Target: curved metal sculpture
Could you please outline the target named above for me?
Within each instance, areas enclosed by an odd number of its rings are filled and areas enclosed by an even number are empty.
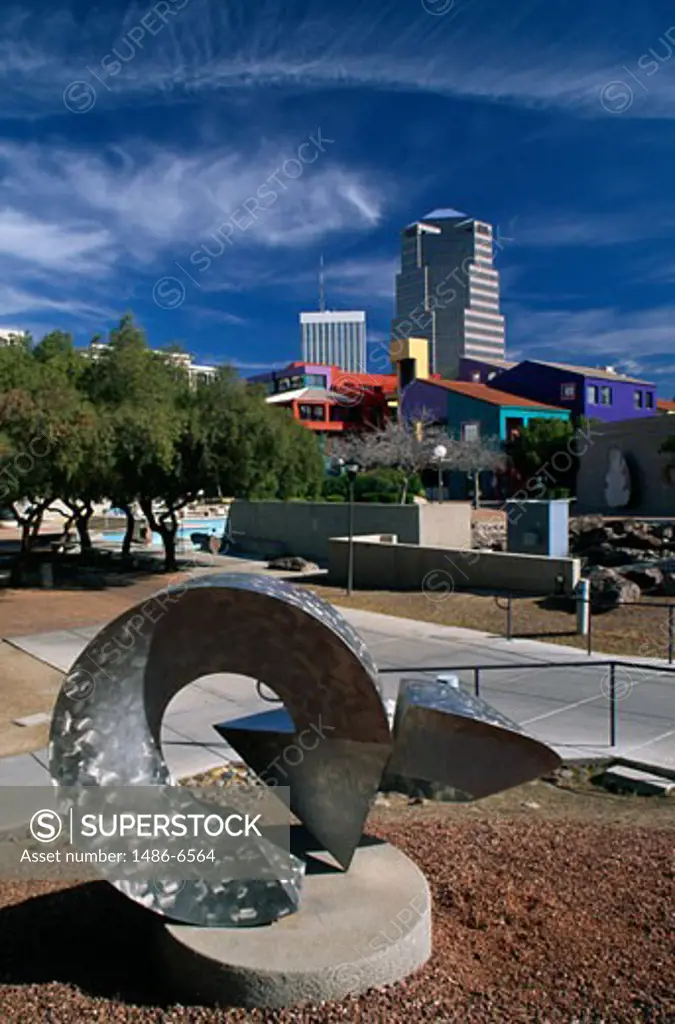
[[[200,676],[221,672],[237,673],[263,681],[281,697],[299,733],[319,722],[329,738],[312,753],[312,794],[300,796],[299,812],[316,837],[336,835],[336,851],[347,863],[360,838],[363,824],[391,750],[391,736],[378,690],[376,668],[360,637],[332,607],[312,594],[276,580],[240,574],[205,576],[165,592],[164,612],[154,624],[148,617],[148,602],[129,610],[99,633],[72,666],[55,705],[50,738],[50,772],[58,786],[155,785],[173,783],[161,749],[160,736],[163,713],[176,693]],[[294,858],[294,871],[289,880],[251,883],[248,898],[241,896],[241,881],[225,879],[217,885],[193,881],[185,883],[172,899],[151,885],[137,881],[118,883],[123,892],[156,911],[193,924],[226,925],[266,923],[297,909],[304,863]]]
[[[440,781],[476,796],[504,789],[550,770],[560,761],[549,748],[529,738],[483,702],[444,687],[442,683],[405,683],[401,688],[392,737],[379,689],[376,666],[358,634],[334,608],[309,592],[277,580],[241,574],[208,575],[163,592],[161,615],[153,622],[146,604],[131,609],[100,632],[77,660],[65,680],[53,714],[50,748],[50,773],[59,787],[173,784],[161,748],[160,737],[162,717],[173,696],[197,678],[214,673],[233,673],[263,682],[280,697],[286,708],[215,726],[265,782],[290,786],[290,807],[319,842],[346,870],[361,839],[364,822],[383,777],[396,775]],[[226,877],[217,883],[190,881],[166,891],[141,881],[114,881],[123,892],[155,912],[193,925],[234,926],[269,923],[298,909],[304,862],[293,857],[286,877],[246,883]],[[282,780],[274,767],[286,747],[314,727],[321,738],[295,766],[285,762]],[[261,860],[274,864],[274,844],[259,840]]]

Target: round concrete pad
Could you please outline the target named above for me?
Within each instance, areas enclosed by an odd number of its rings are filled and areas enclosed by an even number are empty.
[[[356,852],[348,872],[342,872],[326,854],[309,860],[299,911],[268,926],[232,929],[213,929],[163,923],[158,931],[162,975],[184,1002],[252,1007],[283,1007],[306,1001],[334,1000],[402,979],[427,961],[431,953],[431,897],[425,877],[411,860],[387,843],[365,840]]]

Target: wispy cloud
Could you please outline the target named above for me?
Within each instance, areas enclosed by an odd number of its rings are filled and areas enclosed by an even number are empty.
[[[578,363],[584,365],[613,365],[626,370],[637,367],[649,367],[648,372],[653,375],[656,365],[669,366],[673,350],[675,306],[666,305],[656,308],[633,311],[625,311],[615,307],[574,310],[560,309],[538,310],[522,307],[513,307],[509,321],[509,356],[517,350],[522,358],[537,358]]]
[[[574,211],[554,213],[550,210],[542,210],[540,215],[530,215],[519,220],[518,245],[536,248],[590,247],[612,247],[644,240],[671,237],[675,228],[675,207],[653,206],[649,207],[642,204],[640,208],[606,212],[590,211],[584,214]]]
[[[31,17],[11,9],[3,14],[0,74],[4,79],[5,116],[64,112],[62,94],[71,82],[81,82],[96,93],[92,112],[143,100],[181,103],[208,92],[248,92],[261,88],[299,92],[307,89],[366,87],[377,89],[418,91],[529,107],[562,109],[593,117],[612,117],[601,101],[603,86],[624,78],[642,100],[642,87],[630,79],[624,66],[639,71],[641,54],[659,41],[659,33],[645,34],[643,19],[616,12],[625,30],[624,40],[612,39],[606,23],[591,12],[581,23],[550,7],[543,18],[538,4],[523,2],[516,17],[512,5],[457,0],[446,18],[431,18],[420,3],[411,7],[391,0],[375,5],[346,0],[334,19],[319,0],[309,0],[300,7],[277,0],[227,0],[170,0],[171,15],[146,30],[139,28],[151,7],[132,3],[123,14],[97,8],[78,20],[62,10]],[[644,101],[630,103],[621,113],[626,117],[675,117],[675,76],[662,74],[650,78],[643,72]],[[634,51],[626,57],[625,38],[631,40]]]
[[[302,165],[296,154],[306,138],[282,138],[234,148],[222,145],[187,151],[137,143],[91,151],[78,147],[52,146],[0,140],[0,173],[4,207],[0,209],[0,274],[10,292],[10,310],[28,316],[39,309],[56,308],[57,298],[74,309],[92,304],[96,289],[111,291],[132,269],[139,281],[143,275],[176,274],[175,261],[186,261],[202,246],[225,254],[215,270],[199,279],[201,292],[249,290],[257,286],[272,251],[299,249],[343,232],[367,234],[379,221],[393,187],[387,181],[345,163],[328,149],[329,138],[317,128],[311,135],[317,145],[303,150],[312,162]],[[237,315],[219,310],[220,322],[241,323]],[[89,301],[82,304],[80,297],[85,278]],[[221,239],[227,229],[231,236],[227,247]],[[261,194],[268,200],[260,206]]]
[[[31,215],[29,212],[7,207],[0,210],[0,257],[7,256],[34,267],[50,269],[68,267],[71,272],[86,273],[110,260],[112,237],[108,231],[91,225],[79,224],[66,216],[60,222]]]
[[[396,259],[378,258],[354,258],[327,266],[327,294],[336,294],[340,296],[353,298],[369,305],[378,304],[389,304],[394,302],[395,276],[400,266]]]
[[[242,246],[296,247],[342,230],[367,230],[378,223],[392,185],[341,162],[339,152],[314,153],[317,158],[298,175],[295,166],[301,166],[295,153],[305,140],[301,137],[239,148],[205,148],[193,154],[147,145],[130,145],[99,153],[10,142],[0,143],[0,157],[4,161],[3,191],[9,206],[5,211],[5,233],[17,256],[34,247],[32,236],[24,241],[27,229],[35,235],[48,233],[48,241],[57,240],[61,223],[95,219],[104,226],[96,232],[70,227],[68,236],[61,241],[61,257],[67,258],[69,245],[75,253],[101,251],[111,242],[141,262],[151,262],[160,251],[192,243],[196,246],[231,218],[252,221],[243,204],[259,197],[259,190],[277,174],[276,200],[259,210],[248,229],[240,230],[236,240]],[[38,201],[43,213],[42,229],[25,210]],[[284,177],[284,165],[294,169]]]
[[[103,317],[107,318],[115,315],[115,311],[104,305],[73,298],[56,298],[50,297],[42,290],[34,291],[3,284],[0,287],[0,307],[3,315],[11,316],[19,314],[43,312],[53,312],[87,320],[93,317]]]

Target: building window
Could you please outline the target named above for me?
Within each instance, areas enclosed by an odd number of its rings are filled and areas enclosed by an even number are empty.
[[[640,390],[634,390],[634,406],[637,410],[643,408],[643,392]]]
[[[598,405],[598,387],[595,385],[587,385],[587,398],[588,404],[594,405]]]
[[[464,442],[473,442],[478,441],[480,432],[480,425],[476,422],[469,422],[467,423],[463,423],[461,427],[461,437]]]
[[[280,378],[278,381],[278,390],[279,392],[291,389],[290,388],[290,379],[286,377],[287,378]]]
[[[487,380],[490,381],[494,380],[496,376],[496,371],[490,371],[487,376]]]
[[[601,405],[612,405],[612,388],[609,386],[603,386],[600,391],[601,401]]]
[[[645,407],[649,409],[654,409],[654,397],[653,393],[649,392],[645,392]]]
[[[323,404],[300,404],[299,409],[299,418],[302,420],[323,421],[325,417]]]
[[[308,386],[320,387],[325,388],[327,385],[327,379],[325,375],[317,374],[308,374],[306,379]]]
[[[565,383],[560,385],[560,397],[562,401],[573,401],[576,397],[576,383]]]
[[[475,382],[480,382],[480,372],[477,371],[472,374],[472,381]]]

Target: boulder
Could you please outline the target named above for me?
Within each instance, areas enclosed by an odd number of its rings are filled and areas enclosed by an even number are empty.
[[[646,566],[642,567],[636,565],[626,567],[622,570],[621,574],[624,578],[637,584],[641,591],[650,591],[661,586],[663,579],[663,573],[656,567],[652,567]]]
[[[573,550],[581,554],[585,554],[587,549],[596,547],[604,544],[612,540],[618,543],[620,542],[612,530],[607,526],[600,526],[586,531],[573,533],[570,529],[570,542]]]
[[[639,550],[660,551],[663,545],[661,538],[643,528],[648,524],[638,524],[627,529],[623,535],[613,535],[608,538],[609,543],[619,546]]]
[[[316,564],[305,559],[299,556],[283,556],[274,559],[268,562],[267,568],[279,570],[301,572],[318,572],[320,568]]]
[[[593,529],[598,527],[602,527],[604,523],[602,516],[598,515],[587,515],[585,516],[574,516],[570,519],[569,528],[569,533],[571,537],[588,532]]]
[[[615,567],[621,565],[631,562],[632,558],[626,557],[627,553],[625,550],[616,548],[607,542],[581,550],[579,553],[583,558],[587,559],[590,565]]]
[[[588,576],[590,582],[591,598],[592,603],[600,608],[610,608],[622,604],[626,604],[639,601],[641,594],[640,587],[635,583],[611,568],[598,568],[591,571]]]

